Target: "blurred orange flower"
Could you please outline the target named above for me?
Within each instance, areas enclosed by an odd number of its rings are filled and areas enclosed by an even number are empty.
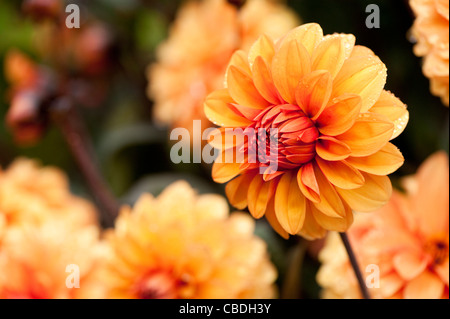
[[[279,1],[275,0],[248,0],[240,11],[225,0],[205,0],[201,1],[189,1],[182,7],[172,28],[169,39],[158,48],[158,62],[150,66],[148,73],[149,82],[148,95],[155,101],[154,112],[157,121],[175,127],[183,127],[192,130],[192,120],[202,120],[203,128],[209,123],[204,116],[202,105],[206,96],[212,91],[223,87],[223,77],[229,60],[234,51],[240,48],[248,49],[249,45],[255,41],[260,34],[267,34],[275,38],[281,36],[290,29],[298,25],[298,20],[295,14]]]
[[[265,242],[254,236],[254,221],[247,215],[235,213],[228,217],[229,209],[225,199],[217,195],[198,195],[186,182],[177,182],[166,189],[157,199],[149,195],[143,195],[133,209],[127,208],[123,209],[116,223],[116,228],[106,235],[109,250],[104,265],[100,271],[98,285],[106,289],[102,297],[113,298],[167,299],[179,298],[194,299],[225,298],[274,298],[274,282],[276,278],[276,271],[268,259]]]
[[[3,234],[0,252],[0,299],[50,299],[85,298],[90,290],[89,279],[96,265],[97,249],[100,249],[99,242],[99,230],[96,225],[74,228],[70,219],[49,219],[40,224],[26,224],[19,226],[11,226]],[[67,281],[74,285],[79,287],[77,289],[67,285]],[[66,268],[71,265],[76,265],[78,269]],[[69,278],[72,273],[73,278]]]
[[[0,298],[75,298],[82,297],[87,287],[87,279],[94,267],[97,245],[99,241],[99,231],[94,207],[86,201],[70,194],[66,178],[62,172],[54,168],[41,168],[32,160],[18,159],[5,171],[0,170]],[[79,268],[80,289],[69,289],[66,285],[66,279],[70,274],[66,272],[66,266],[76,264]]]
[[[26,223],[40,224],[50,219],[69,219],[71,225],[75,228],[96,224],[96,211],[93,205],[84,199],[75,196],[70,193],[67,178],[59,169],[48,167],[42,168],[34,161],[22,158],[17,160],[6,170],[0,170],[0,218],[4,219],[6,226],[19,226]]]
[[[412,34],[417,43],[414,47],[414,52],[417,56],[424,57],[423,73],[431,80],[431,92],[435,95],[441,97],[444,104],[449,107],[449,0],[410,0],[410,4],[416,16],[416,19],[412,28]]]
[[[405,187],[408,191],[406,195],[396,191],[388,205],[373,214],[358,216],[353,227],[349,231],[349,235],[363,270],[369,265],[377,265],[380,270],[380,288],[370,288],[371,297],[382,298],[411,298],[415,299],[432,298],[449,298],[449,165],[447,155],[442,152],[434,155],[423,164],[416,176],[406,179]],[[323,265],[318,274],[318,281],[324,287],[323,297],[328,298],[360,298],[359,289],[343,246],[336,234],[330,234],[325,247],[320,256]]]
[[[259,169],[266,166],[258,155],[257,163],[252,163],[247,156],[242,163],[214,163],[212,175],[215,181],[221,183],[229,182],[226,189],[230,202],[240,210],[247,206],[255,218],[265,217],[282,236],[299,234],[308,238],[322,238],[328,230],[345,232],[353,221],[352,209],[366,212],[373,211],[388,202],[392,189],[388,175],[398,169],[403,163],[403,156],[397,148],[389,142],[403,131],[408,121],[408,112],[405,105],[391,93],[383,90],[386,80],[386,67],[372,51],[365,47],[355,45],[354,35],[337,34],[324,36],[321,27],[316,24],[306,24],[293,30],[280,40],[275,42],[263,35],[251,48],[249,54],[239,51],[233,55],[227,73],[227,88],[213,92],[205,102],[205,113],[212,122],[225,128],[240,128],[244,131],[250,129],[278,129],[277,170],[266,170],[264,174],[259,174]],[[222,149],[222,155],[229,153],[241,154],[256,146],[242,138],[242,144],[215,145]]]

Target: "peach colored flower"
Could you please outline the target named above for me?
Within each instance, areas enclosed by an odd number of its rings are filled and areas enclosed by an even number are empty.
[[[410,4],[416,16],[416,19],[412,28],[412,34],[417,43],[414,47],[414,52],[417,56],[424,57],[423,73],[430,79],[431,83],[430,89],[433,94],[440,97],[445,105],[449,106],[449,0],[410,0]]]
[[[396,191],[388,204],[377,212],[369,215],[359,215],[354,225],[348,232],[363,271],[371,264],[379,266],[380,272],[380,288],[370,288],[370,294],[376,298],[448,298],[449,294],[449,168],[448,157],[443,151],[434,155],[424,163],[415,176],[407,179],[406,187],[408,191],[406,195]],[[360,298],[359,289],[343,246],[336,234],[330,234],[325,247],[319,256],[323,264],[318,274],[318,280],[324,289],[323,296],[327,298]]]
[[[225,0],[203,0],[201,1],[188,1],[181,9],[171,30],[169,39],[158,48],[158,61],[149,68],[148,73],[149,82],[148,95],[155,101],[154,112],[157,121],[175,127],[184,127],[191,130],[193,120],[202,120],[203,128],[208,124],[203,112],[203,103],[206,96],[212,91],[223,87],[223,78],[228,62],[234,51],[240,48],[248,48],[257,38],[261,34],[265,33],[275,38],[280,36],[298,24],[296,15],[279,1],[267,0],[248,0],[240,11]]]
[[[232,163],[215,162],[212,174],[215,181],[221,183],[229,182],[226,189],[230,203],[239,209],[247,207],[255,218],[265,217],[282,236],[299,234],[309,238],[323,237],[327,230],[346,231],[353,221],[353,210],[372,211],[387,203],[391,195],[391,183],[387,175],[398,169],[403,163],[403,156],[397,148],[389,142],[403,131],[408,120],[408,113],[404,104],[390,92],[383,90],[386,80],[386,67],[372,51],[365,47],[355,45],[354,35],[337,34],[324,36],[318,24],[306,24],[293,30],[280,40],[275,42],[263,35],[252,47],[248,55],[241,50],[234,54],[229,65],[227,75],[227,88],[213,92],[205,102],[205,113],[212,122],[225,128],[241,128],[241,136],[253,129],[278,129],[277,160],[278,168],[274,170],[264,163],[267,156],[261,153],[253,164],[247,151],[257,148],[253,140],[251,144],[248,139],[226,145],[213,141],[222,151],[221,159],[229,153],[245,154],[243,161]],[[260,175],[260,168],[267,169]]]
[[[102,297],[113,298],[167,299],[179,298],[196,299],[223,298],[274,298],[274,283],[276,272],[268,257],[265,243],[253,235],[254,221],[247,215],[235,213],[228,217],[229,209],[225,199],[217,195],[198,195],[186,182],[177,182],[166,189],[157,199],[149,195],[143,195],[133,209],[127,208],[123,209],[116,223],[116,228],[106,235],[109,251],[98,277],[98,286],[106,288]]]
[[[7,228],[3,235],[0,253],[0,299],[52,299],[83,298],[90,292],[89,279],[96,265],[97,252],[99,248],[99,228],[95,225],[75,228],[72,224],[70,219],[61,219],[50,219],[40,224],[25,224],[20,226],[12,226]],[[75,269],[66,267],[70,265],[77,265],[80,274],[75,273]],[[71,288],[67,286],[66,281],[70,284],[79,285],[79,288]]]
[[[25,159],[18,159],[6,170],[0,170],[0,298],[75,298],[82,297],[88,287],[87,280],[95,266],[96,252],[99,241],[99,231],[94,207],[85,200],[70,194],[66,177],[59,169],[47,167],[42,169],[33,161]],[[79,278],[82,289],[69,289],[66,285],[66,278],[71,274],[66,272],[66,267],[72,264],[78,265],[80,270]]]
[[[48,167],[42,168],[34,161],[22,158],[13,162],[7,170],[0,170],[0,216],[5,222],[6,226],[17,226],[25,223],[40,224],[50,219],[69,219],[74,228],[89,225],[96,224],[96,211],[93,205],[84,199],[75,196],[70,193],[67,178],[59,169]]]

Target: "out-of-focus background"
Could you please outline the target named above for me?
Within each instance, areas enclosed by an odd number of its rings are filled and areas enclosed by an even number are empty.
[[[157,194],[167,185],[178,179],[187,180],[202,193],[223,193],[223,187],[212,182],[209,166],[201,164],[175,165],[170,160],[169,130],[157,124],[152,118],[152,102],[146,96],[147,79],[146,74],[147,67],[155,58],[155,51],[159,43],[165,39],[181,1],[123,0],[100,0],[96,1],[69,1],[82,6],[82,17],[103,31],[94,34],[87,43],[108,39],[106,71],[99,75],[74,74],[73,89],[82,91],[88,97],[87,106],[81,109],[94,140],[94,147],[103,172],[117,197],[125,203],[132,203],[143,191]],[[402,151],[406,160],[405,165],[391,177],[396,186],[399,177],[412,174],[426,157],[440,149],[449,150],[448,108],[444,107],[439,98],[432,96],[429,89],[429,81],[422,73],[422,61],[413,54],[413,44],[410,40],[409,30],[413,22],[413,16],[406,0],[319,0],[290,0],[287,4],[297,12],[303,23],[316,22],[322,26],[326,34],[337,32],[355,34],[358,44],[370,47],[388,67],[387,89],[395,93],[409,107],[410,121],[406,131],[394,142]],[[9,86],[4,75],[4,57],[14,49],[19,50],[41,65],[54,64],[50,57],[59,55],[57,47],[43,43],[42,39],[51,27],[45,23],[37,22],[25,14],[20,0],[1,0],[0,5],[0,166],[5,167],[16,158],[23,156],[39,160],[42,164],[61,167],[70,177],[73,191],[89,198],[89,193],[60,133],[50,126],[40,141],[31,146],[18,145],[4,120],[9,107],[7,100]],[[280,283],[302,281],[302,298],[317,298],[318,289],[314,276],[318,266],[314,258],[314,247],[308,247],[312,254],[304,254],[296,239],[283,241],[263,222],[259,222],[257,231],[268,243],[273,260],[280,273]],[[381,29],[367,29],[365,22],[368,14],[364,11],[369,3],[375,3],[381,8]],[[298,292],[282,284],[284,297],[295,297]],[[297,278],[299,264],[303,266],[302,277]],[[84,56],[83,47],[76,47],[80,56]]]

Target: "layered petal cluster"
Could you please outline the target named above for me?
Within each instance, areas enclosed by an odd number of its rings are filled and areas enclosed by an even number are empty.
[[[420,57],[424,57],[423,71],[426,77],[430,79],[431,83],[430,88],[432,93],[437,96],[441,97],[443,103],[449,107],[449,0],[409,0],[410,4],[416,16],[416,18],[411,31],[414,38],[417,42],[414,48],[414,53]]]
[[[379,270],[379,286],[369,289],[373,298],[398,298],[402,299],[449,298],[449,165],[447,155],[442,152],[434,155],[424,163],[415,176],[405,180],[405,187],[408,191],[406,195],[396,191],[388,204],[374,214],[366,215],[359,215],[349,232],[349,236],[363,271],[369,266],[367,274],[372,274],[374,264]],[[360,292],[343,245],[337,235],[331,233],[325,247],[319,255],[323,264],[318,274],[318,281],[324,289],[323,298],[360,298]],[[373,285],[377,282],[370,280]]]
[[[98,251],[102,249],[99,243],[99,229],[95,224],[76,229],[72,225],[70,219],[50,219],[40,224],[25,224],[20,226],[9,226],[2,235],[0,250],[0,299],[73,299],[84,298],[91,294],[89,283],[97,263]]]
[[[168,187],[159,197],[155,198],[150,195],[143,195],[133,208],[123,208],[114,228],[106,237],[107,253],[98,275],[98,286],[104,289],[102,297],[107,298],[170,299],[178,298],[195,299],[224,298],[274,298],[274,282],[276,278],[276,270],[269,260],[264,241],[254,236],[254,221],[247,215],[236,213],[229,216],[229,209],[225,199],[217,195],[199,195],[185,182],[180,181]]]
[[[32,160],[18,159],[6,170],[0,170],[0,298],[38,298],[81,298],[86,290],[89,277],[95,267],[96,253],[99,240],[99,230],[96,220],[95,210],[89,202],[70,194],[65,174],[54,168],[41,168]],[[80,289],[66,287],[66,279],[71,273],[66,272],[68,265],[77,265],[79,270],[69,282],[75,285],[80,284]]]
[[[21,158],[12,163],[7,170],[0,170],[0,215],[4,219],[8,226],[19,226],[26,223],[39,224],[43,223],[50,219],[70,219],[74,228],[82,227],[86,225],[91,225],[96,223],[96,211],[93,205],[84,199],[71,194],[67,178],[63,172],[58,169],[50,167],[41,167],[34,161],[27,159]]]
[[[384,90],[387,73],[386,67],[370,49],[355,45],[354,35],[338,34],[324,36],[321,27],[316,24],[305,24],[291,31],[283,38],[275,42],[267,36],[261,36],[247,53],[238,50],[232,57],[227,72],[227,88],[213,92],[205,101],[205,113],[212,122],[222,127],[219,141],[216,133],[211,142],[214,146],[221,149],[221,154],[213,167],[213,179],[220,183],[229,182],[226,189],[230,203],[239,209],[247,207],[255,218],[265,217],[282,236],[300,234],[308,238],[322,238],[328,230],[345,232],[354,220],[352,210],[371,212],[388,202],[393,188],[387,175],[397,170],[403,163],[403,155],[390,141],[403,131],[408,121],[408,112],[405,105],[391,93]],[[249,155],[249,150],[254,150],[260,139],[256,141],[246,138],[248,131],[262,130],[269,134],[276,129],[275,147],[278,167],[275,171],[268,166],[265,155],[272,155],[272,149],[264,154],[258,154],[256,161]],[[235,128],[233,135],[240,131],[243,138],[228,144],[226,135],[229,128]],[[242,155],[243,160],[230,162],[222,159],[230,154]]]
[[[154,112],[156,119],[161,123],[175,127],[183,127],[191,130],[193,120],[201,120],[204,125],[209,123],[204,116],[203,103],[206,96],[214,90],[223,88],[223,79],[229,59],[237,49],[247,49],[257,38],[260,34],[265,33],[275,38],[279,37],[292,28],[299,24],[296,15],[278,0],[248,0],[244,6],[239,10],[225,0],[204,0],[200,1],[189,1],[181,9],[171,30],[169,39],[158,48],[158,60],[156,64],[150,66],[148,73],[149,82],[148,93],[149,97],[155,101]]]

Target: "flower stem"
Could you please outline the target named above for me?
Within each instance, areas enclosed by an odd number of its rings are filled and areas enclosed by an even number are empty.
[[[93,156],[92,143],[80,117],[78,112],[69,98],[60,98],[54,102],[50,109],[50,116],[61,132],[71,152],[75,159],[88,187],[90,190],[99,208],[101,222],[108,227],[113,226],[115,218],[117,217],[119,210],[119,205],[102,176],[96,161]]]
[[[228,4],[229,3],[235,6],[235,7],[239,9],[245,4],[246,0],[228,0]]]
[[[347,233],[340,233],[340,235],[342,242],[343,242],[347,252],[350,261],[358,282],[361,292],[362,295],[364,299],[371,299],[370,295],[364,280],[357,260],[354,252],[350,243]]]

